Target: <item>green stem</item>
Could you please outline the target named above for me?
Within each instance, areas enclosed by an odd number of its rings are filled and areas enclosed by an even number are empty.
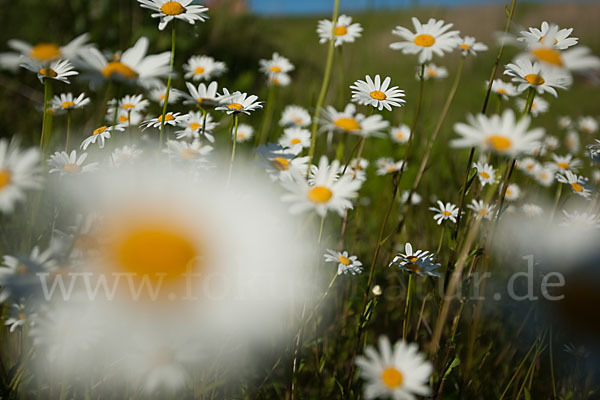
[[[68,154],[69,148],[70,137],[71,117],[71,110],[67,110],[67,122],[66,133],[65,148],[65,152],[67,152]]]
[[[320,114],[327,92],[332,70],[335,47],[334,45],[336,36],[335,33],[335,29],[338,17],[340,0],[335,0],[332,21],[332,28],[331,39],[329,43],[329,48],[327,58],[325,71],[318,99],[315,107],[315,111],[312,122],[311,135],[311,145],[309,151],[309,158],[308,167],[309,169],[314,157],[315,151],[317,131],[318,127]]]
[[[532,87],[529,88],[528,96],[526,102],[524,112],[523,110],[524,115],[526,115],[530,114],[532,109],[536,93],[536,89]]]
[[[202,121],[201,135],[203,139],[205,136],[205,130],[207,117],[208,113],[206,109],[205,109],[201,106],[199,106],[200,109],[202,113],[203,118],[202,119],[203,123]]]
[[[171,50],[170,67],[166,90],[162,112],[160,131],[159,146],[162,147],[163,139],[163,135],[165,123],[165,116],[167,112],[167,108],[169,97],[169,95],[172,83],[172,78],[174,66],[175,51],[175,47],[176,41],[175,42],[176,34],[175,25],[173,22],[172,27]]]
[[[238,128],[238,122],[239,118],[238,113],[234,114],[234,126],[232,131],[231,134],[233,138],[232,150],[230,163],[227,182],[229,183],[231,179],[231,176],[235,157],[236,149],[237,138]]]
[[[40,146],[42,154],[42,159],[44,159],[46,145],[47,145],[49,137],[49,132],[46,131],[49,129],[49,116],[48,107],[51,100],[51,86],[50,79],[45,78],[44,81],[44,96],[43,113],[42,130],[40,140]]]
[[[408,283],[407,288],[407,295],[405,305],[404,314],[403,329],[403,333],[402,337],[404,341],[407,337],[408,324],[409,316],[409,307],[411,296],[411,291],[413,278],[413,274],[409,273]]]

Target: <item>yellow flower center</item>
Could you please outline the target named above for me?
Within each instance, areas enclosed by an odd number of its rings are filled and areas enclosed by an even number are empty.
[[[201,103],[207,99],[200,97],[196,99],[198,103]]]
[[[385,386],[391,389],[394,389],[402,385],[404,378],[402,373],[393,367],[387,367],[382,373],[381,378]]]
[[[451,212],[447,211],[442,211],[441,214],[445,216],[450,216],[451,214]]]
[[[508,94],[506,90],[502,88],[501,88],[497,90],[497,93],[506,95]]]
[[[460,44],[459,47],[463,50],[468,50],[470,47],[470,45],[466,44]]]
[[[164,118],[165,122],[167,121],[171,121],[175,120],[175,117],[171,114],[165,114]],[[161,122],[163,121],[163,117],[162,115],[158,117],[158,121]]]
[[[524,77],[524,78],[526,81],[532,85],[540,85],[544,84],[545,80],[540,76],[536,74],[529,74]]]
[[[570,183],[570,184],[574,191],[579,193],[583,191],[583,187],[580,184],[576,183]]]
[[[433,77],[436,76],[436,70],[432,68],[429,68],[427,71],[427,73],[429,77]]]
[[[340,128],[347,131],[351,131],[360,130],[361,127],[359,123],[356,119],[352,118],[340,118],[334,121],[334,125],[335,125]]]
[[[397,132],[395,135],[395,137],[399,140],[403,140],[404,138],[404,134],[401,132]]]
[[[66,101],[66,102],[61,103],[61,108],[65,108],[64,109],[73,107],[75,106],[74,102],[70,101]]]
[[[116,76],[114,75],[120,76],[124,78],[130,79],[134,79],[138,77],[138,73],[128,66],[124,64],[119,61],[111,61],[103,68],[101,72],[106,79],[111,78]]]
[[[435,39],[432,35],[426,34],[418,34],[414,39],[414,43],[419,46],[424,47],[430,47],[435,43]]]
[[[187,148],[181,151],[181,157],[187,160],[193,160],[198,158],[200,154],[199,153],[198,151],[194,149]]]
[[[51,43],[40,43],[32,48],[30,52],[30,56],[41,61],[49,61],[59,57],[60,55],[60,51],[59,47],[55,44]]]
[[[280,171],[284,171],[289,169],[290,165],[290,161],[287,159],[283,157],[274,157],[270,162],[272,166],[276,169]]]
[[[126,110],[130,110],[134,108],[136,106],[133,104],[123,104],[121,107]]]
[[[93,131],[93,135],[97,135],[102,133],[106,131],[109,128],[106,126],[101,126]]]
[[[240,103],[232,103],[227,106],[229,108],[227,109],[234,110],[238,111],[244,108],[243,107]]]
[[[22,276],[27,274],[28,270],[27,266],[26,266],[22,264],[16,268],[16,272],[17,274]]]
[[[244,140],[246,137],[246,135],[240,132],[239,131],[237,137],[238,141]]]
[[[484,178],[485,179],[491,178],[490,177],[490,176],[487,172],[483,171],[481,173],[480,171],[480,176]]]
[[[511,148],[512,144],[511,140],[503,136],[497,135],[492,135],[485,140],[486,144],[490,145],[494,148],[493,149],[500,152],[505,151]]]
[[[194,131],[202,127],[201,123],[193,122],[189,124],[189,128],[193,130]]]
[[[290,141],[291,145],[295,145],[301,143],[301,140],[297,138],[294,138]]]
[[[568,169],[569,167],[569,163],[565,162],[558,162],[557,164],[558,168],[563,169]]]
[[[294,121],[295,124],[298,125],[302,125],[303,121],[301,118],[295,118]]]
[[[510,195],[512,194],[512,190],[509,188],[507,188],[505,193],[506,195]]]
[[[1,190],[5,187],[10,184],[11,180],[12,174],[8,169],[3,169],[1,170],[0,171],[0,190]]]
[[[278,73],[282,72],[282,69],[278,66],[274,66],[270,67],[270,72],[274,73]]]
[[[129,119],[127,115],[120,115],[119,118],[119,122],[123,123],[128,121]]]
[[[350,265],[351,262],[349,258],[344,256],[339,256],[338,259],[339,262],[344,265]]]
[[[412,262],[410,263],[416,262],[419,258],[416,256],[411,256],[407,257],[408,261]]]
[[[175,1],[168,1],[160,7],[160,11],[166,15],[172,16],[177,15],[179,15],[185,12],[186,10],[179,2]]]
[[[541,47],[533,50],[531,52],[535,57],[541,61],[557,66],[561,67],[564,65],[560,51],[553,49]]]
[[[20,311],[17,315],[17,319],[21,321],[26,319],[26,317],[25,313],[21,312]]]
[[[79,172],[80,168],[76,163],[69,163],[65,165],[64,164],[63,170],[66,172],[72,173],[76,173]]]
[[[195,68],[194,71],[195,74],[200,75],[204,73],[205,71],[205,69],[203,67],[199,66]]]
[[[331,198],[333,194],[329,188],[322,186],[314,186],[308,193],[308,198],[311,202],[320,204],[328,202]]]
[[[376,100],[381,101],[386,99],[387,98],[386,94],[381,91],[375,90],[370,93],[370,97]]]
[[[479,211],[478,209],[478,214],[483,216],[487,216],[489,213],[487,209],[480,209]]]
[[[335,35],[338,36],[343,36],[347,34],[348,32],[347,27],[345,26],[339,25],[341,26],[336,26],[335,31]]]
[[[50,68],[42,68],[41,70],[40,68],[39,74],[50,78],[54,78],[58,76],[58,73],[54,70]]]

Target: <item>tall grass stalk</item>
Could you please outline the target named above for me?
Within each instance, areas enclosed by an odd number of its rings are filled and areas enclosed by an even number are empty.
[[[165,116],[167,111],[169,96],[171,88],[174,69],[175,48],[176,44],[176,32],[175,25],[173,22],[172,26],[171,43],[171,47],[170,66],[169,73],[162,112],[161,119],[160,132],[159,143],[159,147],[162,147],[164,134],[165,120]]]

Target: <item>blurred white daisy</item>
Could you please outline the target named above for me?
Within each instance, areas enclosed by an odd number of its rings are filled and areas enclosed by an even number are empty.
[[[66,152],[57,152],[50,156],[48,164],[51,168],[48,173],[58,173],[62,176],[69,175],[76,175],[93,171],[98,168],[98,163],[94,162],[83,165],[88,155],[87,153],[81,153],[78,158],[76,150],[72,150],[70,154]]]
[[[414,192],[410,195],[411,190],[407,190],[403,191],[399,199],[401,203],[405,204],[406,202],[407,204],[409,196],[411,197],[410,200],[410,205],[417,205],[421,203],[422,202],[422,198],[418,193]]]
[[[25,190],[40,188],[41,180],[39,173],[40,154],[38,149],[33,147],[21,152],[16,142],[9,142],[5,139],[0,139],[0,212],[7,213],[12,212],[16,203],[25,200]]]
[[[516,86],[511,83],[502,81],[501,79],[496,79],[492,82],[492,86],[491,90],[506,100],[510,97],[516,96],[518,93]],[[486,89],[490,81],[486,81]]]
[[[476,42],[476,38],[471,36],[466,36],[459,42],[458,46],[462,51],[463,56],[471,55],[476,56],[477,52],[488,51],[488,46],[480,42]]]
[[[537,167],[539,166],[539,164],[534,158],[530,157],[526,157],[518,160],[516,165],[519,169],[528,174],[532,175]]]
[[[90,99],[85,96],[85,93],[81,93],[78,97],[74,97],[72,93],[64,93],[53,97],[51,101],[51,107],[55,112],[66,111],[82,108],[90,103]]]
[[[587,199],[591,197],[592,192],[588,185],[588,179],[582,176],[580,176],[568,170],[556,174],[556,179],[558,182],[570,185],[573,192]]]
[[[424,80],[435,79],[442,79],[448,77],[448,72],[445,67],[437,66],[433,63],[430,63],[425,65],[424,73],[423,78]],[[420,79],[420,68],[416,75],[416,79]]]
[[[176,126],[187,120],[189,116],[186,114],[182,115],[178,112],[174,113],[168,111],[164,116],[164,124],[167,125]],[[148,128],[160,128],[163,121],[163,116],[159,114],[159,116],[142,122],[140,125],[144,130]]]
[[[29,321],[30,317],[28,307],[23,303],[13,303],[8,313],[8,317],[4,323],[5,326],[9,327],[9,332],[12,333],[19,327],[23,326]]]
[[[157,103],[162,106],[165,100],[167,92],[167,87],[161,84],[161,85],[153,89],[148,92],[148,97],[153,101]],[[184,93],[174,88],[170,88],[169,93],[168,104],[173,104],[179,101],[184,95]]]
[[[109,126],[104,125],[95,129],[92,133],[92,135],[83,140],[81,146],[83,150],[87,149],[89,145],[98,142],[99,144],[99,148],[103,149],[106,139],[111,139],[111,133],[118,131],[124,131],[124,127],[117,125],[109,127]]]
[[[294,70],[294,66],[287,58],[282,56],[275,52],[273,54],[271,59],[262,59],[258,61],[260,66],[259,70],[270,78],[279,76],[281,74],[286,74]]]
[[[163,152],[181,161],[188,162],[193,162],[206,163],[206,157],[213,149],[213,147],[209,145],[204,145],[199,141],[196,140],[191,143],[173,140],[168,140],[166,144],[167,148],[163,150]]]
[[[280,73],[278,74],[273,74],[269,76],[268,77],[267,84],[270,86],[279,86],[283,87],[288,86],[291,82],[291,78],[289,74],[284,73]]]
[[[70,61],[66,60],[53,61],[49,66],[32,61],[27,63],[21,64],[22,67],[36,73],[40,82],[44,83],[44,79],[51,79],[60,81],[67,84],[70,84],[69,77],[78,75],[80,73],[76,71]]]
[[[570,116],[566,116],[562,115],[564,116],[559,116],[557,120],[558,127],[565,130],[571,128],[573,123],[572,119]]]
[[[563,210],[564,217],[562,221],[558,226],[562,227],[580,229],[592,228],[593,229],[600,229],[600,218],[597,214],[593,214],[585,212],[574,211],[570,213],[565,210]]]
[[[366,399],[387,398],[398,400],[413,400],[420,396],[426,396],[430,394],[429,380],[434,368],[419,351],[416,343],[409,344],[403,341],[399,341],[392,347],[387,337],[379,336],[379,353],[373,346],[368,346],[365,350],[365,356],[358,356],[355,363],[360,369],[361,376],[366,382],[364,386],[364,395]]]
[[[575,172],[583,165],[582,161],[573,157],[573,156],[569,154],[564,156],[560,156],[552,153],[552,162],[547,163],[547,167],[554,168],[557,172],[568,170]]]
[[[539,115],[547,112],[549,108],[549,102],[542,98],[543,97],[536,96],[532,104],[531,109],[531,115],[535,117]],[[518,97],[515,101],[516,106],[518,111],[524,110],[526,105],[526,100]]]
[[[513,183],[509,184],[506,190],[505,195],[505,199],[509,201],[513,201],[518,200],[519,196],[520,198],[520,192],[521,194],[520,188],[517,184]]]
[[[578,38],[570,37],[570,35],[574,28],[561,29],[556,25],[543,21],[540,29],[533,27],[529,27],[527,31],[521,31],[521,36],[517,40],[528,43],[535,44],[540,43],[550,45],[557,49],[562,50],[575,45],[578,43]],[[552,37],[552,43],[546,43],[546,37],[552,30],[556,30]]]
[[[11,49],[16,50],[19,54],[11,53],[4,53],[5,57],[9,58],[11,62],[4,66],[11,69],[16,66],[24,62],[28,62],[32,61],[37,63],[46,64],[59,59],[65,59],[73,61],[79,56],[81,52],[90,47],[87,43],[90,35],[87,32],[74,39],[66,45],[62,46],[51,42],[43,42],[33,45],[21,40],[13,39],[9,40],[7,44]]]
[[[143,117],[141,113],[132,111],[128,112],[120,108],[117,111],[116,119],[116,123],[121,125],[125,125],[138,126],[142,121]],[[115,121],[115,108],[113,107],[110,109],[108,109],[105,118],[106,121],[111,124]]]
[[[391,158],[380,158],[376,160],[377,170],[377,175],[384,175],[397,172],[403,169],[404,164],[404,160],[396,161]]]
[[[356,102],[363,105],[370,105],[376,108],[380,111],[385,107],[388,111],[392,111],[392,106],[400,107],[406,102],[402,99],[405,95],[403,91],[396,86],[390,87],[391,78],[387,77],[381,82],[380,75],[376,75],[374,80],[368,75],[365,76],[366,81],[358,80],[350,87],[352,90],[352,101]]]
[[[526,203],[528,204],[524,204],[521,208],[525,215],[531,218],[537,217],[542,215],[544,212],[543,208],[535,204],[531,203]]]
[[[350,273],[353,275],[356,275],[362,273],[362,264],[357,258],[357,256],[349,256],[348,251],[338,252],[330,249],[326,249],[327,253],[324,254],[325,262],[331,262],[338,263],[338,268],[337,273],[338,275]]]
[[[254,95],[247,96],[248,94],[239,92],[229,93],[228,89],[223,89],[224,93],[223,95],[225,99],[221,102],[221,106],[216,107],[216,110],[224,111],[228,114],[233,114],[244,113],[248,115],[253,111],[262,108],[262,101],[257,101],[258,97]]]
[[[588,116],[583,116],[578,119],[577,123],[578,129],[584,133],[592,134],[598,131],[599,124],[595,117]]]
[[[209,80],[218,77],[227,71],[226,63],[217,61],[213,58],[208,56],[193,56],[188,59],[187,63],[182,66],[185,72],[184,77],[186,79],[191,79],[195,81],[202,80]]]
[[[568,151],[574,154],[578,153],[580,149],[580,139],[578,133],[575,131],[569,131],[565,137],[565,146],[567,147]]]
[[[517,121],[515,114],[512,110],[508,109],[501,115],[493,115],[488,117],[483,114],[479,114],[476,116],[466,116],[469,124],[461,123],[454,124],[454,129],[461,137],[451,141],[451,146],[460,148],[467,147],[477,147],[484,151],[490,150],[497,153],[514,157],[520,154],[527,154],[539,147],[539,140],[544,136],[544,130],[541,128],[535,128],[528,131],[531,119],[527,115]]]
[[[458,207],[453,204],[449,202],[445,204],[439,200],[437,202],[439,208],[431,207],[428,209],[436,213],[433,218],[439,225],[445,220],[449,220],[455,223],[458,216]]]
[[[393,141],[400,144],[403,144],[408,142],[410,135],[410,128],[409,126],[405,124],[401,124],[401,125],[394,127],[391,128],[390,135]]]
[[[310,147],[310,143],[311,133],[306,129],[298,127],[292,127],[284,129],[284,134],[280,137],[278,141],[283,147],[287,147],[294,148],[298,147],[301,149],[305,148]]]
[[[570,75],[557,69],[552,69],[544,67],[540,64],[536,63],[524,58],[519,58],[514,63],[506,64],[505,74],[513,77],[512,81],[519,84],[517,90],[522,92],[529,88],[534,88],[539,95],[547,92],[555,97],[559,96],[555,88],[566,90],[572,83],[572,79]]]
[[[327,106],[322,113],[322,121],[321,129],[325,131],[339,131],[368,137],[381,135],[383,131],[389,127],[389,122],[384,120],[381,115],[376,114],[366,117],[362,114],[357,114],[355,104],[348,104],[343,111],[339,112],[333,106]]]
[[[299,106],[293,105],[287,105],[282,113],[281,118],[279,122],[280,126],[287,127],[297,126],[298,127],[307,127],[311,122],[311,118],[309,113],[303,108]]]
[[[208,17],[205,13],[209,9],[200,5],[193,5],[193,0],[138,0],[142,8],[146,8],[156,12],[150,15],[154,18],[160,18],[159,30],[163,30],[169,22],[175,19],[180,19],[193,25],[197,21],[204,22]]]
[[[445,24],[443,20],[437,21],[431,17],[426,24],[421,24],[417,18],[413,17],[412,22],[415,29],[415,33],[404,27],[398,26],[393,30],[393,34],[401,37],[405,41],[393,43],[389,47],[395,50],[400,50],[405,54],[419,54],[418,60],[421,65],[432,60],[434,54],[441,57],[446,52],[450,52],[457,47],[461,40],[458,31],[448,31],[454,24]]]
[[[214,122],[212,116],[207,113],[205,118],[201,112],[190,111],[187,115],[185,119],[180,119],[178,123],[178,127],[185,128],[182,130],[176,131],[176,139],[197,139],[202,137],[206,138],[209,142],[214,143],[215,139],[211,133],[218,125],[218,123]]]
[[[318,23],[317,32],[320,38],[319,42],[324,43],[329,42],[332,38],[333,33],[334,44],[336,47],[340,46],[344,43],[354,42],[356,38],[360,37],[363,29],[359,23],[352,23],[352,18],[343,14],[339,16],[335,25],[329,20],[320,20]]]
[[[135,145],[127,146],[128,145],[115,149],[111,154],[110,159],[111,165],[115,167],[119,167],[123,165],[132,165],[136,160],[140,158],[143,153],[142,149],[138,149]]]
[[[259,147],[254,151],[258,154],[262,161],[261,165],[265,168],[272,180],[293,180],[295,176],[305,176],[308,168],[308,156],[298,158],[298,154],[301,149],[297,147],[289,148],[285,148],[279,144],[270,143]]]
[[[481,200],[477,200],[473,199],[471,203],[466,207],[470,209],[474,212],[476,218],[482,218],[490,220],[493,216],[494,206],[486,204]]]
[[[250,140],[254,135],[254,128],[251,126],[247,124],[240,123],[238,126],[237,135],[237,142],[241,143]]]
[[[473,168],[477,168],[477,173],[479,180],[484,187],[487,184],[491,184],[495,183],[496,179],[496,172],[492,165],[486,163],[480,162],[476,162],[478,163],[473,163]]]
[[[532,173],[533,176],[536,181],[543,186],[548,187],[554,183],[555,173],[555,168],[550,168],[537,164],[534,169]]]

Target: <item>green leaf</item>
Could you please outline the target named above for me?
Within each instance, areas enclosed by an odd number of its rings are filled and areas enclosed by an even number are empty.
[[[460,365],[460,359],[457,357],[456,357],[449,366],[445,372],[443,376],[443,379],[447,379],[446,378],[456,366]]]

